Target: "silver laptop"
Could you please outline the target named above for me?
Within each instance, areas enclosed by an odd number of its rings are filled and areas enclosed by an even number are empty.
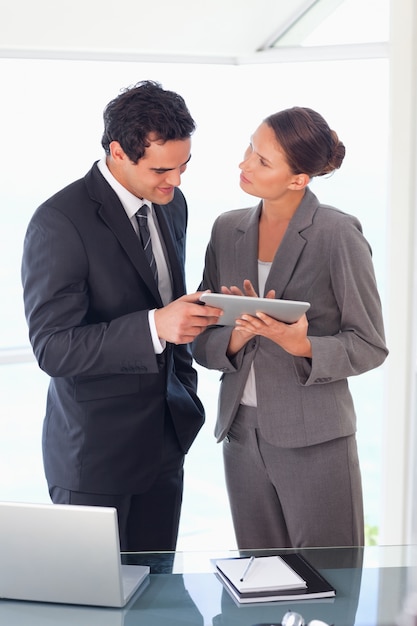
[[[110,607],[124,607],[151,572],[148,566],[122,565],[121,561],[116,509],[108,507],[0,502],[0,598],[6,599]]]

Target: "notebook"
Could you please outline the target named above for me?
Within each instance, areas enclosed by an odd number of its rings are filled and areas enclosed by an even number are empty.
[[[147,578],[151,568],[147,566],[121,565],[119,538],[116,509],[108,507],[0,502],[0,598],[6,599],[110,607],[123,607]]]
[[[335,596],[336,592],[335,588],[323,577],[319,571],[300,554],[296,553],[267,556],[223,559],[215,561],[217,575],[237,604],[248,603],[284,601],[289,602],[295,602],[301,600],[307,600],[331,598]]]

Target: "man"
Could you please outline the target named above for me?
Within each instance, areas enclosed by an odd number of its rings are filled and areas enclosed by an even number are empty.
[[[190,158],[191,136],[196,127],[182,97],[151,81],[145,81],[125,90],[108,104],[104,112],[103,159],[95,164],[85,177],[69,185],[41,205],[30,220],[25,240],[22,267],[25,308],[31,343],[40,367],[51,376],[43,432],[44,467],[52,502],[117,507],[122,551],[175,550],[182,497],[184,457],[204,421],[204,410],[196,394],[196,375],[187,345],[210,324],[216,323],[220,310],[198,304],[199,293],[185,295],[184,265],[187,206],[182,193],[177,189]],[[142,239],[142,225],[147,231]]]

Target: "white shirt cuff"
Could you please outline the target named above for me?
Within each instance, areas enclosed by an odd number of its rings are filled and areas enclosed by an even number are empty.
[[[154,317],[155,309],[148,311],[148,320],[155,354],[161,354],[164,350],[166,346],[166,341],[159,338],[157,332]]]

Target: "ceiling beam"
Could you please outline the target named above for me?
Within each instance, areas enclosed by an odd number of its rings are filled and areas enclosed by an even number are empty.
[[[306,0],[305,4],[298,7],[296,11],[271,34],[256,51],[264,51],[279,46],[292,46],[301,45],[304,39],[326,18],[345,0]]]
[[[65,50],[43,49],[16,49],[0,48],[0,58],[53,60],[96,61],[148,63],[177,63],[235,65],[313,61],[346,60],[364,58],[386,58],[388,54],[388,42],[366,44],[352,44],[305,47],[300,46],[275,48],[247,55],[235,56],[176,54],[157,54],[123,51],[118,52],[99,50]]]

